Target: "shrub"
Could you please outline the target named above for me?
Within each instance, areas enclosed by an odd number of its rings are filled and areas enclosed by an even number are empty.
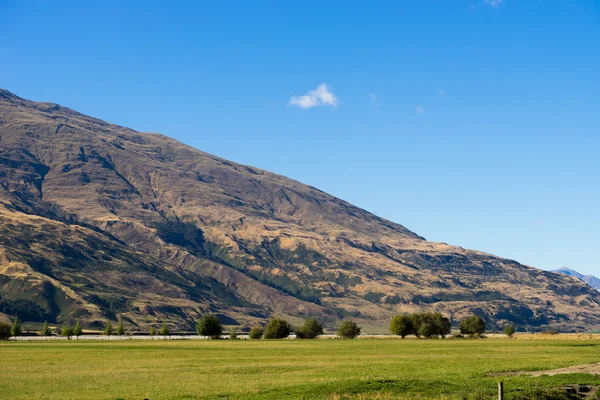
[[[18,317],[15,317],[15,319],[11,327],[11,336],[20,336],[22,332],[22,330]]]
[[[10,338],[11,334],[11,326],[8,324],[0,322],[0,340],[7,340]]]
[[[152,327],[150,330],[150,332],[149,332],[151,336],[155,336],[157,333],[156,328]]]
[[[233,327],[230,332],[229,339],[232,340],[236,340],[237,338],[237,334],[235,329]]]
[[[163,324],[160,330],[160,335],[164,336],[168,336],[169,334],[169,329],[166,323],[163,323]]]
[[[411,330],[407,331],[419,337],[431,338],[434,337],[441,337],[443,338],[451,332],[451,324],[450,320],[439,313],[435,312],[430,312],[426,313],[417,313],[409,316],[407,321],[403,323],[410,326]]]
[[[339,336],[345,339],[353,339],[357,337],[361,332],[361,328],[354,322],[350,320],[344,320],[340,325],[337,332],[338,336]]]
[[[113,333],[113,328],[111,323],[110,320],[107,320],[105,327],[104,333],[108,336],[111,336]]]
[[[406,315],[395,315],[390,323],[389,330],[391,334],[400,336],[404,339],[406,336],[414,333],[414,329],[412,323],[412,321],[410,317]]]
[[[504,328],[504,332],[510,339],[514,335],[516,331],[515,327],[514,327],[511,323]]]
[[[219,339],[222,333],[223,329],[218,317],[216,314],[206,314],[201,316],[201,319],[197,322],[196,329],[200,336],[208,336],[214,339]]]
[[[46,337],[51,336],[51,331],[48,324],[48,321],[45,321],[42,331],[42,335]]]
[[[73,335],[77,337],[78,338],[83,332],[83,330],[81,325],[79,321],[76,321],[75,327],[74,327],[73,331]]]
[[[72,327],[67,326],[63,326],[61,330],[61,335],[65,337],[69,340],[72,338],[70,337],[74,335],[74,328]]]
[[[122,319],[119,319],[119,321],[118,325],[116,329],[116,332],[118,336],[123,336],[125,333],[124,325],[123,324]]]
[[[302,327],[296,329],[296,337],[299,339],[314,339],[319,335],[323,334],[323,328],[321,324],[317,320],[313,318],[308,318],[304,323]]]
[[[261,339],[264,333],[264,329],[260,326],[258,325],[256,325],[252,327],[249,332],[249,338],[252,339]]]
[[[485,324],[481,317],[473,315],[463,319],[460,323],[460,330],[461,334],[476,335],[476,334],[480,335],[484,333],[486,328]]]
[[[279,318],[272,318],[267,324],[265,328],[264,335],[264,339],[282,339],[288,337],[292,329],[286,320]]]

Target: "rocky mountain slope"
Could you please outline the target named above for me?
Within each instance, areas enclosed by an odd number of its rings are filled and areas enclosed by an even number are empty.
[[[590,274],[586,275],[580,273],[572,269],[566,267],[553,271],[553,272],[562,274],[575,277],[583,281],[596,290],[600,290],[600,279]]]
[[[548,327],[582,330],[600,325],[600,294],[576,279],[531,268],[510,260],[441,243],[430,242],[402,226],[376,216],[317,189],[279,175],[215,157],[158,134],[143,133],[97,120],[56,104],[26,101],[7,91],[0,91],[0,314],[21,315],[22,319],[68,321],[76,319],[97,327],[104,319],[122,317],[127,323],[142,328],[162,320],[179,327],[190,327],[197,315],[207,311],[218,312],[226,322],[248,324],[279,314],[296,321],[310,314],[330,324],[349,316],[364,323],[384,325],[393,313],[435,309],[456,320],[474,311],[496,327],[509,322],[534,329]]]

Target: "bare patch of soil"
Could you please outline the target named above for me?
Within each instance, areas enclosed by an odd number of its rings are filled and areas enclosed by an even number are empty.
[[[552,376],[556,375],[567,374],[583,374],[600,375],[600,363],[594,363],[592,364],[585,364],[551,370],[533,371],[504,372],[491,373],[485,374],[488,376],[493,376],[497,377],[506,376],[522,376],[522,375],[538,377],[544,375]]]

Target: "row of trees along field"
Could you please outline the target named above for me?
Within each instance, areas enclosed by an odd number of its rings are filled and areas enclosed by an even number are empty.
[[[396,315],[391,321],[389,328],[390,333],[404,338],[409,335],[426,338],[444,338],[451,333],[451,323],[449,319],[436,312]],[[265,326],[255,325],[251,328],[248,335],[250,339],[279,339],[286,338],[294,331],[298,339],[314,339],[323,333],[323,328],[319,321],[313,318],[306,319],[302,326],[294,329],[287,321],[281,318],[272,318]],[[197,321],[196,328],[198,335],[215,339],[219,339],[223,333],[223,328],[216,314],[205,314]],[[485,332],[486,328],[484,321],[478,316],[473,315],[463,319],[460,323],[460,335],[480,336]],[[354,338],[360,335],[361,329],[356,323],[350,320],[344,320],[338,328],[337,333],[340,338]],[[7,339],[12,336],[20,336],[22,331],[18,318],[15,319],[12,325],[0,323],[0,339]],[[69,339],[73,336],[78,337],[84,332],[78,320],[74,326],[65,325],[55,331],[56,335],[63,336]],[[110,336],[114,334],[121,336],[125,335],[125,328],[121,319],[115,329],[111,322],[107,321],[104,330],[104,334]],[[164,323],[158,332],[154,327],[150,329],[150,335],[168,336],[170,332],[168,325]],[[46,321],[42,330],[42,336],[52,336],[52,332]],[[515,329],[512,325],[508,325],[503,332],[510,337],[514,335]],[[233,328],[229,334],[230,339],[237,339],[237,333]]]

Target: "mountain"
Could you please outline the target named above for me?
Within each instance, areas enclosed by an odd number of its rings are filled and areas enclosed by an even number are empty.
[[[91,327],[100,327],[106,319],[120,318],[141,329],[166,320],[174,327],[189,328],[201,313],[217,312],[225,323],[248,325],[279,314],[296,323],[306,316],[315,316],[330,326],[349,316],[363,324],[385,326],[394,313],[437,309],[456,322],[472,312],[482,316],[493,328],[511,322],[523,328],[581,330],[600,326],[600,293],[575,279],[537,269],[485,253],[428,241],[398,224],[379,217],[310,186],[264,170],[231,162],[194,149],[161,134],[143,133],[95,119],[56,104],[27,101],[5,90],[0,91],[0,313],[20,316],[22,320],[68,322],[78,319]]]
[[[565,267],[560,269],[552,271],[553,272],[570,276],[572,276],[581,280],[588,284],[590,286],[597,290],[600,290],[600,279],[592,275],[585,275],[573,270]]]

